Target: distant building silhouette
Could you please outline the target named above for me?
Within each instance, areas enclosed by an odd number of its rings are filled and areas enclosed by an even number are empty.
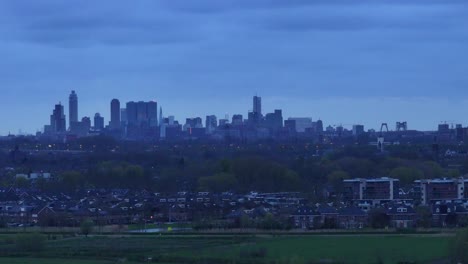
[[[121,116],[120,101],[117,99],[113,99],[111,102],[111,119],[109,125],[110,129],[119,129],[121,125]]]
[[[104,128],[104,117],[101,116],[100,113],[96,113],[94,117],[94,129],[97,130],[103,130]]]
[[[323,121],[319,119],[319,120],[316,121],[316,133],[320,135],[323,134],[324,130],[323,123]]]
[[[243,116],[239,114],[235,114],[237,115],[233,115],[231,124],[234,126],[242,126],[244,121],[243,120]]]
[[[69,124],[71,127],[73,123],[78,122],[78,98],[76,92],[73,90],[70,95],[69,98]]]
[[[206,133],[208,134],[212,134],[215,130],[217,127],[217,117],[214,115],[208,115],[210,116],[206,116],[205,125],[206,129]]]
[[[126,104],[127,120],[128,125],[142,127],[140,126],[151,127],[156,127],[158,124],[158,119],[157,102],[146,102],[140,101],[138,102],[129,102]]]
[[[64,107],[60,103],[56,105],[53,111],[53,113],[50,117],[50,122],[51,132],[56,133],[62,133],[66,132],[66,118],[64,112]]]
[[[302,118],[298,117],[300,118],[288,118],[288,120],[294,120],[295,122],[295,124],[296,132],[303,133],[307,130],[305,129],[311,128],[313,127],[312,120],[312,118]]]
[[[255,96],[253,98],[253,113],[255,113],[259,115],[260,116],[262,116],[262,102],[261,97]]]
[[[275,110],[274,113],[270,113],[266,114],[265,119],[265,126],[271,130],[272,132],[276,132],[283,127],[283,121],[282,110]]]
[[[358,136],[364,133],[365,132],[364,129],[364,125],[363,125],[355,124],[357,125],[353,125],[353,134],[354,136]]]

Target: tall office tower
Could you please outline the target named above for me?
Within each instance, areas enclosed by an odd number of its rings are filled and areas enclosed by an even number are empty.
[[[212,134],[215,130],[217,127],[217,117],[214,115],[208,115],[210,116],[206,116],[206,121],[205,119],[206,124],[205,125],[207,134]]]
[[[365,132],[364,129],[364,125],[356,124],[357,125],[353,125],[353,134],[354,136],[358,136],[364,133]]]
[[[185,127],[190,128],[201,128],[203,127],[202,123],[202,119],[200,117],[197,117],[193,118],[186,118],[186,120]]]
[[[159,118],[159,122],[158,123],[159,125],[163,124],[163,112],[162,107],[160,107]]]
[[[129,102],[126,104],[127,112],[127,121],[129,125],[139,126],[154,127],[158,126],[158,121],[157,102],[152,101],[148,102],[138,101],[140,102]]]
[[[147,121],[150,127],[157,127],[158,125],[158,115],[157,102],[151,101],[146,103],[146,117],[148,121]]]
[[[137,111],[137,122],[140,126],[141,125],[144,123],[146,124],[147,120],[147,105],[145,102],[141,101],[140,101],[136,103]]]
[[[234,126],[242,126],[243,124],[243,116],[239,114],[235,114],[237,115],[233,115],[231,124]]]
[[[69,97],[69,124],[71,127],[72,123],[78,122],[78,99],[77,95],[73,89]]]
[[[258,114],[258,116],[261,116],[262,114],[262,108],[261,101],[261,97],[255,96],[253,98],[253,113]]]
[[[96,113],[94,117],[94,129],[97,130],[103,130],[104,128],[104,117],[101,116],[100,113]]]
[[[109,125],[111,129],[118,129],[120,128],[121,116],[120,101],[117,99],[113,99],[111,102],[111,119]]]
[[[319,119],[319,120],[316,121],[316,133],[321,134],[323,133],[324,129],[323,125],[323,121]]]
[[[91,121],[90,117],[85,117],[87,116],[83,117],[81,121],[82,125],[85,129],[87,131],[89,131],[91,127]]]
[[[313,124],[312,123],[312,118],[304,118],[298,117],[300,118],[288,118],[288,120],[292,120],[295,121],[296,132],[298,132],[302,133],[306,131],[306,129],[311,128],[312,128]]]
[[[282,110],[275,110],[274,113],[270,113],[266,114],[265,121],[265,125],[270,129],[275,131],[278,130],[283,127],[283,121]]]
[[[127,124],[128,120],[127,115],[127,109],[125,108],[121,108],[120,111],[121,120],[121,124],[124,123],[122,124]]]
[[[50,124],[51,132],[55,133],[59,133],[66,132],[66,118],[64,112],[64,107],[60,103],[56,105],[53,111],[53,113],[50,117]]]
[[[133,102],[128,102],[126,105],[127,123],[130,125],[136,125],[137,123],[137,103]]]

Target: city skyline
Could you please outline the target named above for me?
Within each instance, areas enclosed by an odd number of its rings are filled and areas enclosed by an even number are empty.
[[[398,101],[403,102],[411,110],[414,101],[397,98],[362,99],[363,104],[371,104],[377,109],[382,106],[381,110],[382,118],[375,116],[371,122],[362,122],[362,118],[357,121],[352,121],[341,119],[337,116],[331,116],[326,114],[328,107],[333,107],[332,101],[337,101],[336,105],[349,103],[350,100],[345,98],[332,98],[321,100],[321,102],[304,99],[301,100],[304,106],[308,101],[316,105],[316,108],[325,113],[323,115],[317,114],[295,114],[286,107],[282,107],[278,104],[286,105],[288,99],[275,97],[265,97],[258,95],[261,99],[263,117],[267,113],[271,113],[278,109],[282,110],[284,119],[293,118],[310,118],[314,121],[321,119],[324,123],[324,128],[327,126],[337,126],[341,125],[345,128],[352,130],[354,125],[364,125],[366,131],[369,129],[379,129],[382,123],[386,123],[390,124],[390,130],[394,130],[394,123],[404,121],[408,122],[408,129],[412,130],[429,131],[436,131],[439,124],[446,123],[450,125],[461,124],[465,127],[468,125],[468,121],[458,120],[448,117],[441,116],[425,122],[426,126],[421,127],[416,118],[434,107],[435,101],[428,98],[420,98],[416,100],[421,108],[415,109],[400,118],[392,118],[393,113],[391,105]],[[168,104],[162,104],[156,99],[151,100],[143,98],[132,100],[124,100],[117,98],[113,98],[120,101],[120,107],[125,108],[127,102],[152,101],[158,103],[158,114],[160,105],[164,110],[164,117],[173,116],[183,124],[187,118],[201,117],[204,121],[207,116],[214,115],[219,119],[223,119],[227,115],[230,119],[237,114],[243,115],[244,119],[247,119],[248,113],[253,111],[253,104],[252,100],[253,96],[246,97],[239,103],[228,105],[227,109],[233,109],[229,112],[218,111],[204,112],[202,110],[209,111],[209,107],[201,107],[202,101],[199,110],[191,111],[193,114],[183,114],[185,110],[178,110]],[[29,131],[20,127],[17,131],[6,128],[0,127],[0,136],[4,136],[10,134],[34,134],[39,131],[42,133],[44,124],[48,124],[50,115],[54,105],[61,104],[64,108],[67,130],[70,126],[69,105],[68,98],[71,91],[64,92],[63,100],[56,100],[51,105],[45,106],[44,113],[37,111],[34,113],[40,116],[35,120],[39,124],[37,128]],[[81,96],[79,90],[74,90],[78,96],[79,100],[79,105],[78,120],[84,117],[94,118],[95,114],[99,113],[105,120],[105,126],[107,126],[111,120],[111,101],[100,103],[86,102],[87,96]],[[358,104],[354,106],[354,113],[365,113],[368,109]],[[468,100],[464,100],[457,103],[466,110],[461,113],[468,112]],[[443,100],[439,108],[450,107],[451,100]],[[90,107],[96,107],[102,111],[90,109]],[[453,108],[454,114],[459,109]],[[291,105],[293,109],[298,109],[292,105]],[[342,113],[346,113],[345,108]],[[414,118],[404,118],[409,116]],[[243,107],[237,110],[237,107]],[[373,115],[376,113],[369,113]],[[220,106],[225,104],[221,103]]]
[[[110,118],[108,102],[115,97],[123,103],[130,101],[153,100],[162,105],[166,114],[174,115],[180,120],[193,116],[247,114],[251,107],[251,95],[261,95],[265,113],[280,107],[284,117],[310,117],[324,120],[325,124],[364,124],[366,128],[378,128],[381,122],[408,121],[409,129],[434,130],[441,121],[468,125],[468,89],[468,77],[465,72],[468,67],[468,54],[465,50],[468,43],[467,19],[468,2],[460,0],[359,1],[326,1],[228,0],[224,1],[204,0],[189,3],[176,0],[142,1],[138,4],[106,0],[95,3],[80,1],[65,4],[54,0],[46,0],[39,3],[32,1],[7,1],[0,3],[0,54],[3,58],[0,62],[0,86],[3,102],[0,106],[0,135],[22,132],[34,133],[46,123],[52,106],[61,101],[65,105],[68,123],[68,96],[71,90],[79,92],[79,115],[93,117],[97,111],[109,122]]]

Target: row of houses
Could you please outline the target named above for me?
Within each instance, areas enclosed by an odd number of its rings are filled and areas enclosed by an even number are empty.
[[[223,193],[219,194],[203,192],[194,193],[182,192],[170,194],[153,193],[146,190],[134,191],[123,189],[103,190],[91,190],[70,194],[46,194],[32,190],[11,189],[0,190],[0,221],[6,225],[77,226],[85,219],[92,219],[97,225],[121,225],[164,222],[190,222],[217,221],[222,227],[239,227],[244,219],[258,223],[268,216],[285,223],[291,227],[301,229],[324,228],[336,228],[351,229],[373,227],[376,221],[383,227],[407,228],[416,226],[425,221],[425,226],[465,226],[468,222],[467,203],[438,202],[425,209],[429,212],[425,215],[418,213],[413,204],[401,201],[395,201],[366,208],[361,204],[333,203],[316,204],[312,205],[298,193],[275,193],[263,194],[254,192],[246,194]]]
[[[412,205],[403,203],[389,203],[384,206],[375,208],[376,210],[367,212],[358,207],[352,206],[348,206],[339,208],[333,207],[317,207],[303,206],[298,208],[292,215],[295,228],[310,229],[319,228],[323,227],[327,228],[356,229],[371,227],[413,228],[418,227],[463,227],[468,226],[468,212],[466,204],[454,203],[439,203],[435,204],[429,208],[427,206],[422,212],[418,212]]]

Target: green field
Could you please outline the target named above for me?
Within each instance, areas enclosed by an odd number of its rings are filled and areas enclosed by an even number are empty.
[[[71,260],[67,259],[66,261],[63,259],[52,259],[32,258],[0,258],[0,264],[113,264],[116,262],[114,261],[102,261],[82,260]]]
[[[11,244],[0,246],[0,254],[7,258],[0,258],[0,263],[49,264],[61,263],[82,264],[130,263],[144,263],[150,257],[153,263],[310,263],[324,261],[344,263],[396,263],[404,261],[408,262],[427,263],[434,260],[447,258],[449,247],[450,237],[429,235],[333,235],[325,236],[283,235],[279,236],[265,235],[221,235],[163,236],[156,235],[152,236],[100,236],[87,238],[79,237],[60,239],[48,242],[44,250],[37,253],[22,253]]]
[[[214,253],[208,250],[202,254],[215,256],[233,258],[242,255],[242,252],[257,251],[266,251],[266,258],[270,260],[282,260],[286,262],[290,260],[294,260],[294,262],[305,262],[331,260],[343,263],[377,263],[380,259],[386,263],[396,263],[404,261],[423,263],[431,260],[445,258],[448,254],[449,239],[445,238],[402,236],[385,236],[381,237],[371,236],[335,236],[321,237],[316,236],[312,237],[294,237],[262,239],[254,243],[232,246],[218,250]]]

